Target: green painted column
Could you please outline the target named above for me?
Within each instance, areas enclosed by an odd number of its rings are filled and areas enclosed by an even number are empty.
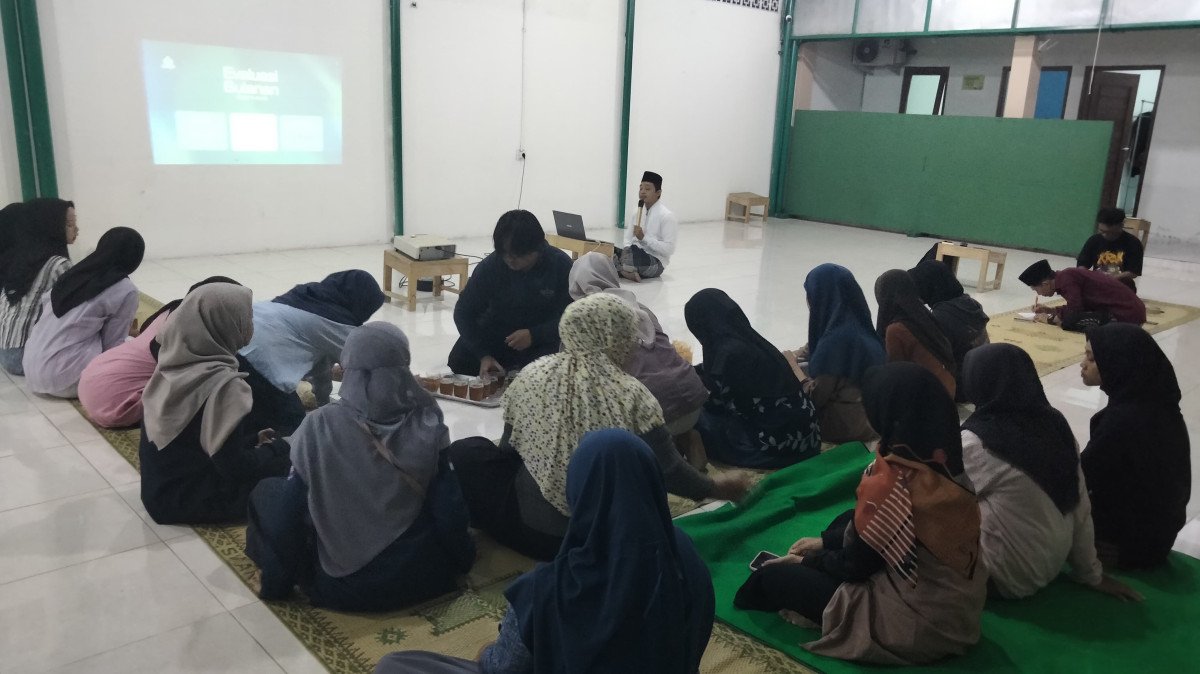
[[[791,128],[796,69],[800,41],[792,37],[792,24],[786,17],[793,16],[794,0],[786,0],[780,22],[780,64],[777,91],[776,110],[769,195],[770,201],[770,215],[775,216],[782,214],[782,198]]]
[[[404,235],[403,177],[402,105],[401,40],[401,0],[389,0],[390,18],[391,95],[392,115],[392,136],[394,207],[394,235]]]
[[[40,196],[58,196],[50,118],[36,6],[36,0],[0,0],[0,20],[3,24],[6,58],[10,84],[19,167],[23,198],[28,199]]]
[[[634,42],[634,31],[636,8],[636,0],[626,0],[625,27],[625,50],[623,76],[621,129],[620,134],[620,153],[618,173],[618,183],[616,223],[618,228],[624,228],[624,214],[628,169],[631,94]]]

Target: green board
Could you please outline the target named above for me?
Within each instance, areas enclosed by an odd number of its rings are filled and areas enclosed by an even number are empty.
[[[793,217],[938,236],[953,240],[1045,250],[1074,256],[1094,229],[1094,220],[1100,199],[1111,134],[1111,122],[913,115],[853,112],[797,111],[794,118],[783,199],[783,211]]]

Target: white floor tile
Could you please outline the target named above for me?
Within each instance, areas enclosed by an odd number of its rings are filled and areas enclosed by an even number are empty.
[[[65,446],[37,452],[19,453],[0,459],[0,511],[36,504],[95,491],[108,486],[107,482],[101,477],[73,446]]]
[[[0,653],[4,654],[3,664],[7,672],[41,672],[181,627],[222,612],[223,608],[166,546],[160,543],[9,583],[0,586]]]
[[[139,482],[141,477],[136,469],[110,445],[108,441],[102,437],[95,440],[75,443],[75,447],[111,486],[118,487]]]
[[[108,488],[98,492],[0,512],[0,562],[0,584],[12,581],[159,542],[158,538],[116,493]]]
[[[193,532],[188,534],[171,539],[167,544],[183,562],[222,604],[227,609],[233,609],[259,600],[234,573],[212,550],[198,535]]]
[[[90,421],[81,414],[72,406],[68,404],[67,408],[60,408],[53,411],[43,411],[46,416],[66,438],[74,444],[78,444],[102,440],[102,437]]]
[[[263,602],[257,602],[230,611],[237,620],[288,674],[326,674],[327,670],[320,662],[272,612]]]
[[[54,669],[52,674],[156,674],[167,672],[173,674],[228,673],[267,674],[284,672],[266,652],[230,614],[223,613],[171,631]]]
[[[15,383],[12,379],[5,382],[0,382],[0,415],[21,414],[28,414],[36,410],[32,402],[21,389],[23,384]],[[18,378],[22,383],[24,378]]]
[[[193,529],[189,526],[175,525],[160,525],[153,520],[146,510],[140,496],[140,482],[116,488],[117,493],[143,522],[163,541],[169,541],[193,533]]]
[[[33,413],[17,413],[0,415],[0,457],[8,456],[20,452],[37,451],[71,444],[44,415]]]

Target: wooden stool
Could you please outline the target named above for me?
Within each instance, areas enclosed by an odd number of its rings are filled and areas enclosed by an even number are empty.
[[[442,260],[423,261],[415,260],[394,250],[390,249],[384,252],[383,289],[386,301],[393,299],[407,300],[407,309],[415,312],[417,296],[417,283],[419,278],[433,278],[433,296],[441,298],[443,290],[458,294],[465,288],[468,280],[468,259],[460,256]],[[408,291],[406,296],[393,292],[392,271],[397,271],[408,279]],[[459,280],[456,288],[443,287],[442,275],[457,275]]]
[[[751,211],[752,207],[758,206],[762,206],[763,210],[761,215],[763,223],[767,220],[769,208],[769,198],[749,192],[743,192],[741,193],[730,193],[727,197],[725,220],[738,219],[731,213],[732,205],[737,204],[743,206],[744,214],[740,217],[744,223],[748,223],[752,215]]]
[[[957,275],[959,259],[970,259],[979,261],[981,266],[976,288],[980,292],[999,289],[1002,282],[1006,258],[1006,253],[975,247],[960,246],[950,242],[941,242],[938,246],[936,259],[940,261],[950,257],[950,266],[953,272]],[[988,268],[990,263],[996,264],[996,275],[994,281],[987,282]]]
[[[577,260],[581,255],[591,252],[597,252],[610,258],[614,257],[615,251],[614,244],[607,242],[582,240],[562,236],[555,234],[546,234],[546,240],[552,246],[570,252],[573,260]]]
[[[1126,217],[1123,224],[1124,229],[1138,237],[1142,244],[1144,251],[1147,247],[1151,226],[1151,221],[1139,218]]]

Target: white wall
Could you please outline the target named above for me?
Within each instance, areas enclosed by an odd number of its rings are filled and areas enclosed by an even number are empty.
[[[663,200],[682,222],[721,219],[728,192],[751,191],[766,195],[769,187],[779,55],[778,14],[724,3],[692,0],[640,0],[637,4],[629,160],[626,212],[636,207],[636,188],[644,170],[653,170],[664,176]]]
[[[809,109],[831,111],[857,111],[862,109],[866,76],[863,70],[852,64],[852,47],[849,41],[830,41],[826,42],[813,42],[806,45],[808,53],[812,55],[813,82],[812,99]]]
[[[535,213],[546,229],[553,232],[552,209],[580,213],[589,227],[610,226],[614,223],[622,73],[624,12],[623,3],[582,0],[528,0],[525,4],[525,53],[522,85],[522,0],[425,0],[402,5],[402,90],[404,114],[404,200],[406,233],[436,233],[448,236],[489,235],[499,215],[518,206],[522,167],[516,153],[523,148],[526,156],[522,207]]]
[[[1102,34],[1097,66],[1167,66],[1156,111],[1156,121],[1138,215],[1153,221],[1149,256],[1200,262],[1200,192],[1195,189],[1195,176],[1200,175],[1200,48],[1200,30],[1161,30]],[[951,70],[946,115],[995,116],[1001,72],[1011,61],[1013,38],[1008,36],[914,39],[911,44],[919,51],[907,64],[914,66],[949,66]],[[1097,39],[1093,33],[1051,35],[1042,53],[1042,66],[1073,66],[1066,107],[1066,119],[1076,119],[1087,65],[1091,66]],[[898,112],[903,72],[878,69],[866,76],[861,110],[877,112]],[[834,63],[821,63],[814,79],[845,79],[845,68],[834,59]],[[981,91],[962,91],[963,75],[985,75],[985,88]],[[847,42],[822,43],[822,53],[836,52],[836,46]],[[816,109],[818,96],[814,90],[814,109],[855,110],[854,106]]]
[[[89,249],[107,228],[121,224],[137,228],[146,239],[148,258],[356,244],[388,239],[392,228],[392,197],[387,6],[382,2],[339,2],[335,0],[211,0],[201,3],[188,0],[38,0],[60,194],[78,204],[81,246]],[[343,82],[343,164],[336,166],[155,166],[151,156],[139,43],[144,39],[329,55],[340,58]]]
[[[3,33],[0,31],[0,207],[14,201],[20,201],[22,196],[19,172],[19,165],[17,153],[8,74],[4,53]]]

